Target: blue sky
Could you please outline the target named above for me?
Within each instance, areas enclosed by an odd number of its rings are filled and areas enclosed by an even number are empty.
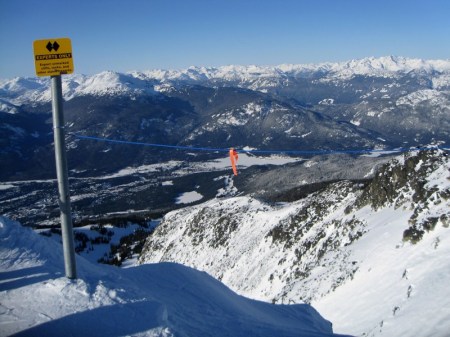
[[[275,65],[285,63],[312,63],[342,61],[370,56],[382,56],[391,55],[429,59],[450,59],[450,1],[444,0],[216,0],[0,0],[0,78],[9,78],[17,76],[35,76],[32,45],[33,41],[39,39],[66,37],[72,38],[75,73],[91,74],[106,70],[123,71],[154,69],[180,69],[192,66],[216,66],[234,64]]]

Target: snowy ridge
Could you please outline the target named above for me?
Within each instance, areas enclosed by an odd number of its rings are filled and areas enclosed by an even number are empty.
[[[90,76],[74,74],[63,77],[62,85],[64,98],[68,100],[78,96],[91,95],[97,96],[106,95],[129,95],[148,94],[152,95],[156,94],[151,83],[129,74],[123,74],[110,71],[106,71],[95,75]],[[18,105],[26,103],[47,102],[51,100],[50,81],[48,78],[16,78],[9,81],[5,80],[0,82],[0,96],[14,104]]]
[[[73,90],[71,95],[75,96],[82,95],[109,95],[132,94],[153,94],[155,93],[151,85],[144,80],[125,74],[115,73],[117,72],[106,71],[90,77],[87,77],[85,81],[81,82],[77,88]]]
[[[162,84],[193,83],[208,85],[214,85],[226,83],[264,92],[269,88],[281,85],[289,85],[289,80],[297,78],[319,78],[323,81],[340,80],[348,79],[357,75],[387,77],[395,77],[399,74],[405,74],[412,71],[423,72],[430,75],[435,88],[447,88],[450,71],[450,60],[424,60],[390,56],[377,58],[372,57],[344,62],[298,65],[287,64],[276,66],[241,66],[233,65],[218,67],[192,67],[182,70],[153,70],[138,72],[120,73],[108,71],[89,76],[76,74],[63,77],[63,92],[66,100],[81,95],[155,94],[154,87]],[[15,78],[0,80],[0,97],[16,105],[33,102],[44,102],[50,100],[49,78]]]
[[[0,111],[2,111],[10,114],[14,114],[18,113],[18,111],[17,107],[12,104],[8,102],[4,102],[1,98],[0,100]]]
[[[10,80],[0,80],[0,96],[3,100],[8,102],[12,104],[20,105],[26,102],[32,102],[47,101],[51,99],[51,94],[49,88],[50,83],[48,79],[44,78],[22,78],[18,77]]]
[[[332,322],[337,332],[361,336],[447,336],[450,326],[448,319],[450,304],[450,293],[446,285],[450,279],[450,263],[448,259],[450,252],[450,158],[443,152],[430,153],[417,153],[399,157],[379,169],[372,181],[365,186],[346,181],[331,184],[323,190],[291,203],[267,204],[249,197],[240,197],[213,200],[203,204],[172,212],[165,217],[153,236],[149,237],[141,257],[140,263],[166,261],[179,262],[207,272],[219,279],[239,293],[252,298],[279,303],[296,303],[307,301],[321,309]],[[345,301],[345,311],[339,306]]]
[[[333,336],[330,323],[326,321],[309,305],[277,306],[249,300],[235,294],[208,275],[180,265],[167,263],[122,269],[92,264],[77,256],[78,280],[71,281],[63,276],[62,247],[51,239],[39,235],[13,221],[0,216],[0,319],[0,336],[16,335],[14,336],[138,336],[161,337],[188,336],[296,336],[301,335],[307,337]]]
[[[379,76],[391,76],[398,72],[403,73],[407,73],[414,70],[422,71],[426,73],[430,73],[434,71],[446,73],[450,73],[450,60],[433,60],[411,59],[402,57],[388,56],[377,58],[371,57],[358,60],[354,60],[330,65],[330,70],[339,76],[350,77],[356,75]]]
[[[445,94],[436,90],[428,89],[426,90],[420,90],[404,96],[397,100],[396,105],[403,105],[401,104],[407,105],[416,106],[425,101],[430,101],[433,105],[437,106],[446,104],[448,98]]]
[[[396,72],[407,73],[414,70],[422,71],[428,73],[435,71],[449,74],[450,70],[450,60],[432,60],[412,59],[401,57],[388,56],[377,58],[372,57],[356,60],[334,63],[306,64],[285,64],[277,66],[258,66],[254,65],[246,66],[237,66],[233,65],[218,67],[193,67],[183,70],[153,70],[140,73],[135,71],[134,75],[138,76],[156,79],[160,81],[196,81],[215,80],[236,81],[245,82],[255,80],[281,78],[291,76],[307,77],[317,74],[328,74],[332,77],[343,78],[348,78],[356,75],[377,76],[393,76]]]

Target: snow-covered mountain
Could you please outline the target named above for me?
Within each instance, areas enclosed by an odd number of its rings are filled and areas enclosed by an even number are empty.
[[[362,336],[446,336],[450,330],[450,295],[447,285],[450,280],[450,264],[448,257],[450,250],[450,158],[446,152],[415,152],[401,157],[380,167],[373,179],[366,183],[346,181],[330,183],[320,190],[294,202],[269,204],[248,196],[214,200],[167,214],[154,234],[147,241],[140,259],[141,263],[169,261],[181,263],[208,272],[241,294],[255,299],[286,304],[307,301],[331,316],[336,332]],[[345,301],[345,309],[339,306]]]
[[[63,83],[62,87],[65,100],[69,100],[78,96],[93,95],[97,96],[106,95],[122,95],[127,94],[131,95],[148,94],[154,94],[153,86],[146,81],[130,75],[110,71],[106,71],[90,76],[76,74],[63,77]],[[15,78],[11,80],[4,80],[0,81],[0,97],[3,97],[11,103],[16,105],[27,104],[33,104],[51,101],[50,78]]]
[[[268,67],[244,66],[230,66],[218,68],[191,68],[179,71],[163,71],[133,72],[125,74],[106,72],[90,76],[72,75],[63,77],[67,130],[72,133],[129,141],[203,147],[247,147],[265,150],[299,150],[377,148],[407,146],[422,146],[432,143],[450,143],[450,81],[448,61],[430,61],[388,57],[329,64]],[[6,165],[0,174],[3,179],[47,178],[53,167],[52,156],[47,156],[52,141],[51,132],[49,79],[36,78],[0,80],[0,140],[2,144],[0,159]],[[90,170],[94,161],[97,172],[108,173],[130,166],[171,159],[182,159],[179,153],[160,151],[151,155],[141,149],[130,149],[127,156],[113,151],[107,152],[102,144],[70,139],[70,166],[79,171]]]
[[[181,70],[161,70],[135,71],[127,73],[120,73],[107,71],[89,76],[76,74],[63,77],[63,92],[66,99],[86,95],[102,95],[154,93],[153,88],[159,91],[164,91],[172,85],[193,84],[212,86],[236,86],[253,90],[265,92],[280,87],[293,85],[290,81],[301,79],[309,79],[323,83],[348,80],[359,76],[389,78],[399,78],[410,73],[427,75],[431,81],[431,89],[450,89],[450,60],[426,60],[389,56],[377,58],[373,57],[336,63],[306,64],[287,64],[276,66],[238,66],[234,65],[218,67],[191,67]],[[0,97],[8,100],[15,104],[33,103],[37,101],[51,101],[49,78],[15,78],[0,80]]]
[[[435,87],[448,86],[448,78],[450,71],[450,60],[433,60],[411,59],[400,57],[389,56],[377,58],[373,57],[336,63],[306,64],[285,64],[277,66],[240,66],[204,67],[192,67],[182,70],[156,70],[130,73],[143,79],[148,78],[157,80],[163,83],[178,82],[186,82],[197,83],[208,82],[217,84],[224,83],[230,83],[253,90],[266,91],[279,86],[289,86],[289,81],[293,79],[304,78],[314,79],[325,82],[350,79],[357,76],[396,78],[411,72],[425,73],[433,76]]]
[[[1,216],[0,218],[0,336],[146,336],[150,337],[201,336],[292,336],[319,337],[334,336],[331,323],[322,318],[311,306],[304,304],[292,306],[268,304],[247,299],[234,293],[222,284],[206,274],[178,264],[164,263],[123,269],[93,264],[77,256],[78,280],[70,280],[63,276],[64,269],[61,254],[61,245]]]

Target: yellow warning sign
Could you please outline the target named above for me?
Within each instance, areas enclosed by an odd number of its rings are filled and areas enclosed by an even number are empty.
[[[56,38],[57,39],[34,40],[33,45],[36,74],[38,76],[53,76],[73,73],[74,69],[73,62],[71,40],[68,38]]]

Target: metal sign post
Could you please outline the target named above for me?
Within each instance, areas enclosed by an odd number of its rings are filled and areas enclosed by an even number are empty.
[[[64,126],[63,106],[62,85],[61,74],[68,74],[73,72],[73,65],[71,41],[67,38],[38,40],[33,43],[35,66],[37,76],[51,76],[52,109],[56,166],[58,185],[58,189],[62,236],[65,270],[66,277],[73,279],[77,278],[71,210],[66,152]]]
[[[61,224],[63,247],[65,267],[66,276],[71,279],[76,279],[76,269],[74,243],[72,223],[70,197],[66,153],[63,109],[62,86],[61,75],[51,77],[52,105],[55,154],[57,175]]]

